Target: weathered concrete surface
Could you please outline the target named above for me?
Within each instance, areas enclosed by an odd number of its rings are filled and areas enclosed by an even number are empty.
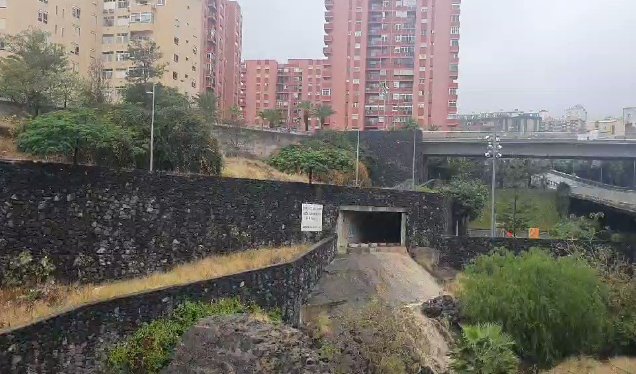
[[[631,213],[636,213],[636,190],[632,190],[624,188],[603,184],[555,171],[551,171],[543,175],[546,180],[549,187],[555,190],[561,182],[570,186],[570,195],[577,198],[590,201]]]

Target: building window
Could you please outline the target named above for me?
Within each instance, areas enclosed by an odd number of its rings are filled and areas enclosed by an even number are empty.
[[[173,72],[173,80],[178,80],[178,74],[177,72]]]
[[[452,96],[457,96],[457,88],[450,88],[449,91],[449,95]]]
[[[41,10],[39,10],[38,13],[38,21],[42,22],[43,23],[48,24],[48,12]]]
[[[80,19],[81,13],[81,9],[77,7],[72,7],[72,16],[75,18]]]
[[[331,96],[331,89],[322,89],[322,96]]]
[[[127,33],[118,33],[116,37],[116,43],[119,44],[128,44],[129,42],[129,34]]]
[[[458,26],[452,26],[451,29],[451,34],[454,35],[458,35],[460,32],[460,27]]]
[[[152,13],[148,12],[143,12],[141,13],[132,13],[130,16],[130,23],[151,23],[153,22],[153,18]]]
[[[113,27],[115,24],[114,16],[104,16],[103,21],[103,26],[108,27]]]
[[[448,104],[449,108],[457,108],[457,101],[451,100],[453,101],[449,101]]]
[[[178,63],[179,61],[179,56],[180,55],[174,54],[173,58],[174,62]]]
[[[451,47],[459,47],[459,39],[451,39]]]

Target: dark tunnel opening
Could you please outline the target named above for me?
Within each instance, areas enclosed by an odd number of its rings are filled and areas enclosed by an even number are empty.
[[[345,231],[347,234],[347,242],[351,244],[359,244],[382,243],[399,244],[403,243],[402,230],[402,225],[403,213],[395,212],[373,212],[351,211],[343,212],[344,216]]]

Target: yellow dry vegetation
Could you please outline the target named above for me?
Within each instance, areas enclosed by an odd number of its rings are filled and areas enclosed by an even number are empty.
[[[260,180],[269,180],[289,182],[301,182],[305,183],[308,181],[306,176],[300,175],[292,175],[283,173],[261,161],[242,158],[225,158],[224,161],[223,177],[234,178],[240,178]]]
[[[174,286],[193,283],[285,263],[289,262],[308,252],[309,247],[305,246],[288,247],[254,250],[220,256],[214,256],[195,262],[178,266],[169,272],[152,274],[146,277],[96,285],[48,285],[39,290],[39,297],[35,297],[33,290],[16,289],[0,290],[0,329],[15,328],[29,324],[39,319],[50,317],[81,306],[107,300]]]
[[[551,370],[546,372],[546,374],[620,374],[631,374],[636,373],[636,358],[630,358],[622,357],[620,358],[616,358],[606,361],[599,361],[589,358],[579,358],[571,359]]]

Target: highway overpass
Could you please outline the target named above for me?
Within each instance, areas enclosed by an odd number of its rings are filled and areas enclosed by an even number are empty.
[[[636,190],[632,190],[628,189],[604,184],[580,178],[567,174],[554,171],[543,174],[549,188],[556,189],[560,183],[564,183],[570,186],[570,195],[576,198],[593,202],[623,211],[636,214]]]
[[[636,160],[636,140],[602,140],[580,141],[573,139],[509,139],[503,138],[501,142],[503,158],[569,159],[620,160]],[[423,157],[484,157],[487,145],[486,139],[431,138],[423,137],[420,150]]]

